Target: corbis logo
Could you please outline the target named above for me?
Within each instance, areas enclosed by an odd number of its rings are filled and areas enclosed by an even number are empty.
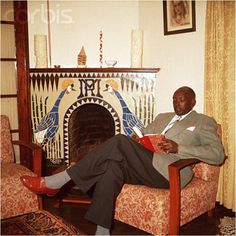
[[[60,3],[55,5],[57,6],[53,9],[47,9],[46,5],[41,4],[39,8],[34,10],[30,12],[28,12],[28,23],[33,24],[37,21],[42,21],[40,22],[45,23],[68,24],[75,23],[72,16],[72,9],[66,8],[68,9],[61,9]],[[20,11],[19,11],[17,15],[15,15],[15,20],[22,21],[26,20],[24,19],[26,15],[24,10]],[[13,10],[10,10],[4,14],[6,18],[11,15]]]

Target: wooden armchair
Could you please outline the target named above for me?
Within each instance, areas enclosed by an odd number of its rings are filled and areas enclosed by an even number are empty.
[[[42,208],[42,198],[38,196],[29,190],[21,183],[20,178],[23,175],[41,175],[42,151],[41,147],[32,143],[26,143],[23,141],[11,141],[10,126],[8,117],[4,115],[1,115],[1,153],[0,157],[1,161],[1,219],[3,219],[27,213],[36,211]],[[28,169],[24,166],[20,164],[15,163],[14,153],[13,149],[13,145],[18,145],[23,146],[31,150],[33,154],[33,165],[34,173]]]
[[[220,167],[218,166],[209,165],[192,158],[193,159],[180,160],[174,163],[169,166],[170,185],[170,189],[158,189],[145,186],[125,184],[116,201],[115,218],[116,219],[150,233],[156,235],[161,235],[165,234],[174,235],[178,235],[180,226],[184,225],[207,211],[209,216],[211,216],[215,207],[219,173]],[[180,185],[180,170],[186,166],[195,164],[194,171],[195,175],[189,184],[181,190]],[[219,125],[218,130],[221,133]]]

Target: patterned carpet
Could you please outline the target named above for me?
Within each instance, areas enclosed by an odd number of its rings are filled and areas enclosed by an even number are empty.
[[[220,223],[218,227],[219,227],[220,233],[219,235],[235,235],[235,217],[231,217],[225,216],[225,217],[220,219]]]
[[[63,219],[53,215],[47,211],[39,211],[19,216],[1,221],[1,235],[85,235],[84,233],[79,230],[75,227],[65,222]]]

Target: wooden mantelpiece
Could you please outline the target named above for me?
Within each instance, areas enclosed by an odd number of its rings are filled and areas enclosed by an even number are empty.
[[[73,72],[71,73],[78,72],[122,72],[141,73],[155,73],[159,72],[160,68],[114,68],[91,68],[87,67],[89,68],[32,68],[30,69],[30,73],[43,73],[47,72],[56,73],[60,72],[64,73]]]

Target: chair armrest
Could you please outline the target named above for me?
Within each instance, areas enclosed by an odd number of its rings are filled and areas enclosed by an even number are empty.
[[[172,170],[177,168],[179,171],[183,168],[187,166],[195,164],[201,162],[201,161],[195,158],[190,158],[188,159],[181,159],[169,165],[169,173],[171,172],[172,174]]]
[[[188,166],[198,163],[200,160],[193,158],[189,158],[191,159],[182,159],[177,161],[173,163],[168,166],[169,177],[170,189],[170,199],[169,220],[169,230],[168,234],[171,235],[177,235],[179,234],[180,220],[181,197],[180,176],[180,170],[185,167]]]
[[[42,147],[37,144],[32,143],[28,143],[24,141],[20,140],[16,140],[18,141],[12,141],[13,145],[16,145],[23,146],[32,151],[33,157],[33,171],[37,176],[41,176],[42,172]]]

